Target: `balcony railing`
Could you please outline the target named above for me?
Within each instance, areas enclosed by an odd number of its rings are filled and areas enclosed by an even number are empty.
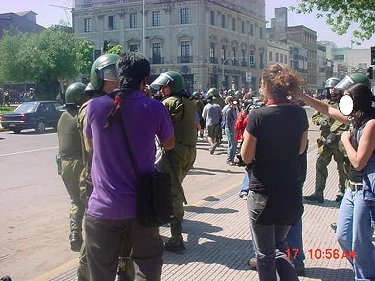
[[[233,59],[232,64],[232,65],[237,66],[239,65],[239,61],[237,59]]]
[[[162,57],[154,56],[156,57],[149,58],[150,63],[153,64],[164,64],[164,58]]]
[[[180,63],[192,63],[193,61],[193,57],[191,56],[178,56],[177,58],[177,62]]]

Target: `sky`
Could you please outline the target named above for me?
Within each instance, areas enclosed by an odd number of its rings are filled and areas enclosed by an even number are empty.
[[[11,12],[19,12],[31,10],[37,13],[37,23],[48,28],[51,25],[61,23],[61,21],[68,22],[71,24],[71,17],[70,10],[73,6],[75,0],[0,0],[0,13]],[[351,38],[350,34],[345,34],[341,36],[334,33],[329,26],[325,23],[323,19],[317,19],[315,13],[309,14],[296,14],[289,11],[288,14],[288,26],[304,25],[316,31],[317,31],[319,41],[332,41],[336,43],[338,47],[351,47]],[[266,20],[270,21],[274,16],[274,8],[282,6],[288,7],[296,4],[298,0],[266,0]],[[359,46],[353,44],[352,48],[370,48],[371,45],[375,45],[375,35],[369,40],[365,41]]]

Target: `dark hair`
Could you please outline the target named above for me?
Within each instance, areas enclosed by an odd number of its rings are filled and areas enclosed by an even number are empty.
[[[375,106],[375,98],[372,93],[370,89],[364,84],[357,83],[357,84],[352,85],[344,91],[352,97],[353,101],[353,109],[357,114],[355,125],[357,128],[361,124],[362,120],[366,117],[375,117],[375,108],[372,106]]]
[[[291,95],[301,86],[304,82],[303,78],[295,71],[291,71],[286,67],[278,63],[274,63],[269,65],[263,72],[262,77],[263,81],[270,83],[272,87],[271,92],[272,97],[276,100],[281,99],[285,99],[286,96]]]
[[[119,59],[117,64],[119,83],[121,89],[127,89],[138,90],[141,82],[145,77],[149,76],[150,72],[150,64],[148,60],[140,53],[136,52],[126,52],[121,55]]]

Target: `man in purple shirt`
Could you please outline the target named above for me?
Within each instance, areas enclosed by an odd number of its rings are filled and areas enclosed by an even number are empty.
[[[136,176],[133,169],[127,148],[124,142],[124,129],[128,137],[130,146],[133,152],[137,168],[140,175],[148,174],[154,170],[155,151],[155,135],[166,150],[172,149],[175,143],[172,123],[170,116],[162,103],[147,97],[144,93],[150,69],[149,61],[139,53],[125,53],[120,58],[117,65],[120,88],[126,92],[122,98],[120,107],[112,118],[112,122],[107,126],[108,117],[114,107],[114,99],[108,95],[93,99],[88,106],[85,127],[85,135],[93,154],[91,171],[94,190],[89,200],[85,220],[85,225],[87,248],[87,257],[91,281],[115,280],[118,258],[121,244],[124,239],[130,241],[132,248],[131,255],[134,261],[136,280],[160,280],[162,263],[163,246],[158,227],[145,227],[136,220]]]

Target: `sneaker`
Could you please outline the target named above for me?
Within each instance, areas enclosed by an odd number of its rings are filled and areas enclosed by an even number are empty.
[[[319,195],[313,194],[309,196],[303,196],[303,199],[307,201],[315,202],[320,203],[324,203],[324,197]]]
[[[247,192],[243,191],[241,191],[239,195],[240,198],[246,200],[247,200],[248,194]]]
[[[342,201],[343,197],[343,195],[342,194],[338,194],[336,197],[335,202],[340,203]]]
[[[183,241],[178,241],[174,239],[169,239],[168,241],[164,243],[164,248],[167,252],[168,251],[176,253],[179,253],[185,250],[185,247]]]
[[[257,268],[256,263],[256,258],[254,257],[255,258],[251,258],[247,261],[249,262],[247,263],[250,268],[250,270],[255,270],[256,272]]]
[[[230,162],[232,161],[226,163],[231,166],[235,166],[238,165],[234,162]]]

